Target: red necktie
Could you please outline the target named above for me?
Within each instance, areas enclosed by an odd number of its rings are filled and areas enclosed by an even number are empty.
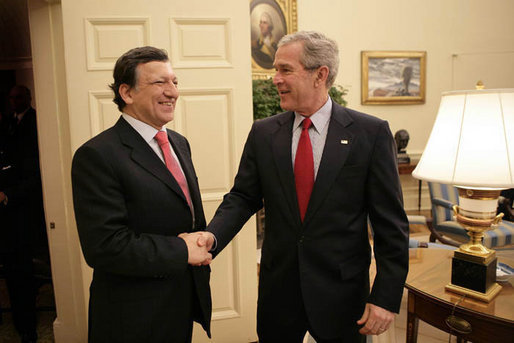
[[[186,179],[176,159],[172,155],[171,148],[166,131],[160,131],[156,134],[155,138],[159,145],[163,153],[164,158],[166,166],[173,176],[179,185],[183,192],[185,196],[190,207],[191,207],[191,200]]]
[[[296,189],[300,213],[302,222],[303,222],[314,184],[314,167],[312,147],[309,135],[309,129],[312,124],[311,120],[309,118],[305,118],[302,123],[302,130],[297,149],[295,160],[294,169]]]

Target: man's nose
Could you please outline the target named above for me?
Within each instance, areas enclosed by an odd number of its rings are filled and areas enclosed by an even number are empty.
[[[163,90],[165,95],[168,96],[174,97],[178,96],[178,86],[171,82],[170,83],[166,83]]]
[[[274,76],[273,77],[273,84],[276,85],[277,85],[282,82],[282,78],[279,72],[276,72]]]

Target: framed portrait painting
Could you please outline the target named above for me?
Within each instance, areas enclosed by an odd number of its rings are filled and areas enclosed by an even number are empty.
[[[297,17],[296,0],[250,0],[251,43],[252,71],[254,79],[266,78],[273,75],[273,62],[279,40],[285,35],[297,31]]]
[[[361,51],[361,80],[362,84],[361,93],[361,104],[421,104],[425,102],[426,77],[426,52],[422,51]]]

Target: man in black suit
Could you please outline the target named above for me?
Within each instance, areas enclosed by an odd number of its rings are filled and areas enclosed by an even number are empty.
[[[35,342],[37,338],[36,331],[36,285],[33,274],[33,259],[40,250],[47,252],[48,248],[45,228],[38,146],[36,112],[31,106],[31,97],[30,90],[24,86],[18,85],[11,89],[9,96],[10,103],[14,112],[12,116],[6,119],[0,141],[0,245],[0,258],[4,265],[6,279],[15,327],[20,335],[22,342]]]
[[[377,335],[387,330],[399,308],[408,267],[408,222],[403,209],[401,189],[397,169],[395,144],[386,121],[339,106],[330,99],[328,92],[337,74],[339,60],[336,42],[317,32],[298,32],[281,38],[274,62],[276,73],[274,80],[285,112],[254,123],[248,137],[233,188],[224,198],[208,228],[218,240],[214,255],[222,250],[251,216],[266,204],[265,231],[260,269],[257,327],[260,342],[301,342],[307,330],[319,343],[338,342],[362,342],[366,335]],[[368,236],[368,217],[373,229],[377,274],[370,293],[369,269],[371,252]]]
[[[94,269],[90,290],[89,315],[89,342],[121,343],[138,342],[161,343],[165,342],[182,343],[191,341],[193,321],[200,322],[210,337],[211,302],[209,285],[211,256],[201,242],[201,232],[196,232],[206,226],[198,182],[192,163],[190,147],[185,137],[164,127],[173,117],[178,95],[178,82],[165,51],[150,46],[131,49],[118,59],[113,72],[114,82],[111,87],[115,94],[114,101],[123,115],[115,125],[88,141],[75,152],[72,167],[72,180],[75,214],[82,250],[87,263]],[[170,162],[177,168],[168,169]]]

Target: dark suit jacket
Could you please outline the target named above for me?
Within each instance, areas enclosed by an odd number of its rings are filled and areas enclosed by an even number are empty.
[[[194,231],[206,227],[198,183],[191,158],[190,146],[185,138],[174,131],[168,130],[168,136],[179,159],[188,183],[195,214],[194,221],[182,190],[164,164],[139,134],[121,117],[114,126],[88,141],[75,152],[72,168],[72,179],[75,214],[81,245],[86,261],[94,270],[93,279],[90,290],[89,331],[90,342],[172,342],[174,338],[173,325],[185,325],[192,315],[187,313],[192,309],[194,320],[199,321],[210,336],[211,301],[209,285],[210,267],[190,267],[187,262],[188,256],[186,244],[177,234]]]
[[[217,253],[224,248],[250,216],[261,207],[263,198],[266,207],[265,234],[262,250],[258,310],[258,330],[266,330],[268,318],[283,316],[284,320],[295,315],[301,296],[311,327],[322,338],[341,337],[348,330],[357,330],[355,322],[362,316],[366,301],[398,313],[408,266],[408,223],[403,208],[402,197],[395,155],[395,144],[387,123],[374,117],[344,108],[334,102],[323,154],[304,222],[301,222],[297,202],[291,153],[293,112],[286,112],[254,123],[248,137],[233,188],[225,197],[208,228],[218,239]],[[370,294],[368,274],[371,250],[368,238],[368,215],[374,230],[374,249],[378,272]]]
[[[47,247],[47,243],[44,217],[38,143],[36,111],[29,107],[19,124],[15,117],[7,119],[7,123],[3,125],[0,141],[0,190],[8,196],[8,206],[0,205],[0,213],[2,224],[0,228],[0,252],[26,251],[30,255],[39,247]]]

